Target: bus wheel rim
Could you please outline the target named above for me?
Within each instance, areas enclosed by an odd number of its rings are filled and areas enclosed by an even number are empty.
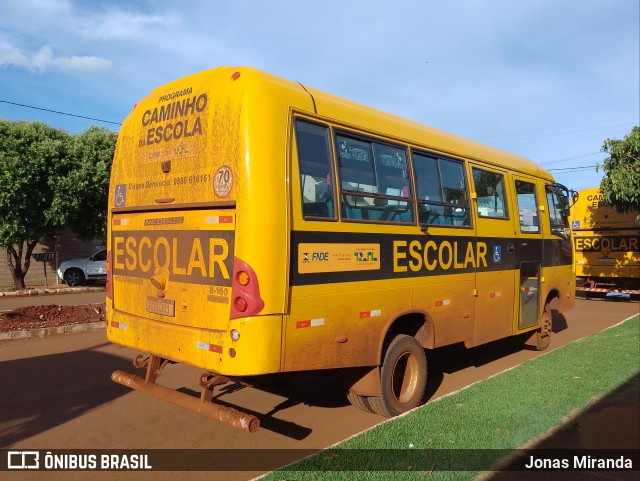
[[[541,336],[543,339],[549,337],[551,333],[551,317],[547,311],[545,310],[543,314],[543,319],[541,329]]]
[[[419,367],[419,363],[416,357],[410,353],[406,352],[398,358],[393,370],[392,385],[393,393],[398,402],[405,404],[409,402],[415,395],[416,389],[418,383]]]

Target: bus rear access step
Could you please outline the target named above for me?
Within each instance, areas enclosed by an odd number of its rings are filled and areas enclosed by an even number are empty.
[[[169,361],[153,356],[143,361],[140,356],[134,360],[134,367],[147,367],[147,374],[145,379],[121,370],[114,371],[110,377],[113,381],[122,385],[145,393],[175,405],[198,413],[211,418],[231,425],[237,428],[253,433],[259,429],[260,423],[259,418],[233,408],[212,403],[213,389],[216,385],[223,384],[229,381],[227,377],[212,375],[208,373],[203,373],[200,380],[200,384],[203,388],[200,399],[179,392],[155,383],[157,376]]]
[[[598,288],[584,287],[576,286],[576,291],[587,292],[608,293],[631,294],[640,294],[640,290],[619,289],[613,288]]]

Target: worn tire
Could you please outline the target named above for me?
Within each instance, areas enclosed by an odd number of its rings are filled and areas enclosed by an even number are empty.
[[[541,351],[547,349],[550,344],[551,335],[552,331],[552,318],[551,311],[549,303],[546,303],[544,309],[542,313],[541,322],[540,328],[536,331],[536,350]]]
[[[72,268],[67,270],[64,274],[64,279],[66,283],[70,286],[77,286],[81,285],[85,283],[85,277],[83,273],[80,269]]]
[[[372,413],[374,412],[368,400],[369,398],[366,396],[362,396],[351,392],[347,392],[347,397],[349,401],[353,406],[366,412]]]
[[[420,405],[426,388],[427,376],[427,364],[425,352],[422,346],[414,337],[406,335],[397,335],[390,343],[385,353],[381,370],[381,396],[368,397],[367,401],[374,412],[386,417],[394,417]]]

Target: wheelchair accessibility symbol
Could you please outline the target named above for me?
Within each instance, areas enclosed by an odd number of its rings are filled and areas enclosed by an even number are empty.
[[[114,207],[120,207],[125,206],[126,202],[126,194],[127,184],[118,184],[115,188],[114,203]]]
[[[496,263],[501,263],[501,245],[494,245],[493,248],[493,262]]]

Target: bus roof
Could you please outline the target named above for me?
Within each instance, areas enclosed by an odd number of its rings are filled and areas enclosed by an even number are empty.
[[[241,66],[235,67],[225,66],[203,71],[166,84],[153,90],[150,96],[156,96],[182,87],[187,79],[204,83],[226,71],[230,75],[234,72],[239,72],[244,79],[257,83],[277,85],[278,89],[291,104],[296,103],[291,96],[286,96],[286,89],[297,94],[306,93],[312,96],[317,115],[348,128],[360,129],[418,147],[444,154],[485,162],[499,168],[514,170],[553,181],[551,174],[530,159],[499,149],[380,110],[344,98],[250,67]],[[295,109],[300,109],[299,105],[290,105]]]
[[[370,107],[306,86],[304,88],[313,96],[317,109],[317,114],[334,119],[339,122],[347,122],[350,126],[362,128],[387,136],[391,135],[397,139],[426,149],[474,160],[479,160],[500,167],[542,177],[552,182],[553,178],[550,173],[529,159],[444,131],[417,122]]]

